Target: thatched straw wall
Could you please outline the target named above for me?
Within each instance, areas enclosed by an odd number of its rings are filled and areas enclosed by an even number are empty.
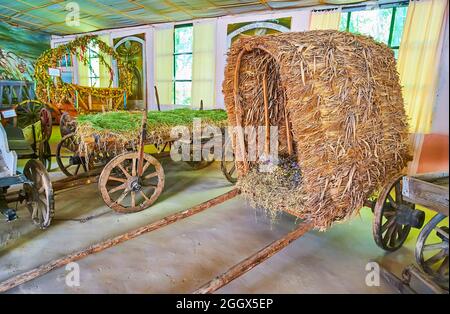
[[[262,86],[263,72],[267,71],[267,79],[271,125],[280,125],[280,154],[286,154],[287,150],[284,107],[287,113],[296,156],[301,170],[302,180],[301,188],[306,198],[305,202],[289,210],[302,218],[313,221],[317,229],[326,229],[332,222],[346,218],[359,210],[366,199],[402,170],[410,159],[406,118],[393,51],[367,37],[334,31],[310,31],[304,32],[242,38],[233,44],[229,53],[223,88],[230,125],[264,125]],[[238,163],[240,177],[245,176],[243,163]],[[236,96],[234,86],[236,77],[238,79]],[[238,59],[241,59],[239,68],[235,74]]]

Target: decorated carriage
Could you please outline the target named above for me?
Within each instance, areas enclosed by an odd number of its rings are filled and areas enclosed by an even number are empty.
[[[70,42],[45,51],[38,59],[35,66],[36,92],[37,98],[48,106],[52,112],[53,117],[59,122],[61,120],[62,130],[66,130],[66,120],[61,119],[61,115],[66,112],[72,116],[76,116],[78,112],[86,113],[89,112],[102,112],[126,108],[127,95],[130,95],[132,77],[128,65],[124,63],[114,50],[96,36],[91,35],[87,35],[77,38]],[[107,87],[93,86],[83,86],[63,81],[60,69],[63,62],[62,60],[75,58],[90,68],[89,57],[89,53],[95,53],[96,57],[99,61],[100,65],[106,68],[106,72],[109,73],[109,81]],[[115,75],[117,75],[120,83],[120,87],[112,87]],[[117,69],[118,73],[115,73],[111,65],[113,59],[117,65]],[[98,47],[98,51],[92,52],[89,47]]]

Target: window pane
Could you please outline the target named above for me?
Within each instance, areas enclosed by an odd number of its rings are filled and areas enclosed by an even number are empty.
[[[348,20],[349,13],[347,12],[345,12],[341,14],[341,17],[339,27],[339,31],[346,31],[347,24]]]
[[[383,9],[360,11],[356,11],[351,13],[349,30],[353,33],[357,33],[370,36],[376,40],[383,43],[387,44],[389,37],[390,25],[392,14],[392,7],[387,9]]]
[[[61,74],[61,80],[65,83],[69,83],[69,84],[73,83],[72,80],[72,72],[70,72],[62,71]]]
[[[180,105],[191,105],[191,82],[175,82],[175,104]]]
[[[394,53],[394,56],[397,61],[398,59],[399,49],[393,49]]]
[[[193,27],[191,26],[186,26],[188,27],[183,27],[175,28],[174,33],[175,42],[174,45],[174,49],[175,53],[192,52]]]
[[[60,67],[70,67],[72,66],[71,55],[67,54],[60,60]]]
[[[175,60],[175,80],[191,80],[192,76],[192,56],[193,55],[190,54],[186,55],[176,55],[174,56]]]
[[[90,86],[93,87],[98,87],[99,85],[99,78],[97,78],[93,77],[95,78],[90,78]]]
[[[97,58],[93,58],[89,59],[89,61],[90,66],[89,69],[89,76],[92,77],[99,77],[99,67],[100,69],[99,59]]]
[[[392,37],[391,46],[400,46],[401,39],[403,31],[405,20],[406,20],[407,10],[408,7],[404,6],[406,7],[398,7],[396,10]]]

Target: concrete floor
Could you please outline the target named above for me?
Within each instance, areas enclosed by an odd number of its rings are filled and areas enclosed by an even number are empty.
[[[144,235],[78,261],[81,281],[79,287],[68,287],[65,283],[66,271],[64,267],[54,270],[43,276],[13,289],[8,293],[189,293],[235,264],[296,227],[296,219],[286,214],[274,223],[262,213],[249,207],[241,196],[220,205],[156,231]],[[38,230],[31,224],[29,214],[26,209],[19,206],[20,219],[10,223],[0,222],[0,281],[54,259],[182,210],[228,191],[232,187],[223,177],[217,164],[198,171],[193,171],[183,164],[164,159],[163,163],[166,174],[165,190],[153,206],[139,213],[124,215],[116,214],[105,206],[95,184],[61,192],[56,197],[56,216],[49,229],[44,231]],[[337,224],[326,232],[310,232],[271,258],[220,290],[219,293],[395,293],[383,280],[378,288],[365,285],[366,272],[365,267],[368,262],[375,260],[398,273],[407,265],[413,262],[413,251],[416,235],[411,235],[403,248],[394,253],[387,254],[376,246],[372,238],[371,229],[372,214],[369,209],[363,209],[360,215],[344,223]],[[72,220],[98,214],[104,214],[84,223]],[[52,176],[60,176],[56,171]]]

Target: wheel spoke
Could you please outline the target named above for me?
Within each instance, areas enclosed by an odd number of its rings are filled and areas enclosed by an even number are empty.
[[[111,176],[108,178],[108,182],[109,180],[114,181],[123,182],[127,182],[127,180],[123,178],[113,177],[115,176]]]
[[[152,172],[154,173],[149,174],[144,177],[144,179],[149,179],[155,177],[159,176],[158,175],[158,173],[156,172]]]
[[[148,160],[143,167],[142,172],[142,173],[146,173],[145,172],[147,169],[151,164]]]
[[[131,168],[132,176],[136,176],[137,168],[136,170],[137,166],[136,164],[137,159],[135,157],[134,159],[133,157],[132,162]]]
[[[382,234],[388,229],[395,223],[395,216],[392,216],[387,219],[387,220],[383,225],[381,229],[381,234]]]
[[[444,276],[447,272],[448,274],[449,266],[449,256],[446,256],[444,260],[440,266],[438,270],[438,273],[442,276]]]
[[[422,250],[425,252],[425,251],[440,250],[445,248],[445,243],[443,242],[439,243],[424,245]]]
[[[430,267],[435,264],[445,256],[445,252],[446,251],[442,250],[441,251],[431,257],[427,260],[425,262],[426,265]]]
[[[119,164],[117,165],[119,168],[128,179],[130,176],[130,175],[126,169],[124,168],[122,164]]]
[[[78,164],[75,171],[75,175],[77,175],[81,166],[81,164]]]
[[[389,193],[387,196],[387,197],[389,201],[389,205],[390,203],[393,208],[397,208],[397,206],[396,202]]]
[[[397,236],[397,231],[400,226],[397,224],[392,227],[392,230],[394,231],[390,232],[389,246],[390,245],[391,247],[395,247]]]
[[[121,203],[128,194],[129,191],[127,190],[126,189],[116,201],[117,204],[121,204]]]
[[[389,244],[392,236],[392,235],[394,232],[396,228],[396,224],[392,225],[387,231],[387,233],[386,233],[384,238],[383,239],[383,243],[387,246],[388,246],[388,242]]]
[[[140,190],[140,193],[143,197],[145,200],[145,201],[149,201],[149,199],[142,190],[141,192]]]
[[[131,191],[131,207],[135,207],[136,205],[136,193],[133,191]]]
[[[124,183],[120,185],[109,190],[108,193],[111,194],[120,190],[124,190],[126,188],[126,184]]]

